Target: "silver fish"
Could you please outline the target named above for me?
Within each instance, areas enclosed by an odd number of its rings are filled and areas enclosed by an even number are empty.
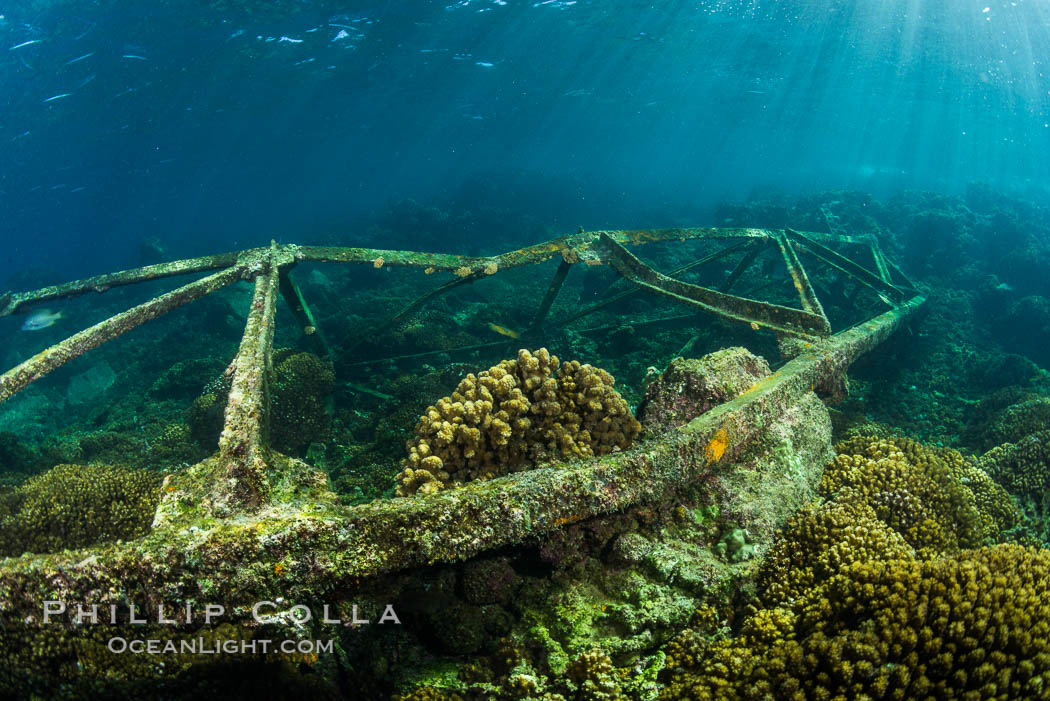
[[[32,331],[41,330],[50,327],[63,317],[63,312],[51,313],[49,310],[41,309],[28,316],[22,325],[21,330],[28,331]]]

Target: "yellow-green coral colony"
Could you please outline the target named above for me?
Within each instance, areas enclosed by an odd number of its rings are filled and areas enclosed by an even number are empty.
[[[136,538],[148,533],[160,496],[160,473],[103,465],[58,465],[47,472],[32,478],[15,490],[0,495],[0,556],[17,556],[24,552],[43,553],[121,539]]]
[[[1050,552],[1014,545],[961,549],[996,539],[1019,518],[1017,509],[1001,487],[957,451],[931,448],[907,439],[856,437],[837,446],[838,456],[826,468],[820,489],[827,501],[802,510],[785,525],[763,566],[759,582],[762,607],[746,620],[738,636],[712,641],[690,630],[669,645],[662,699],[1050,699]]]
[[[810,589],[792,604],[760,611],[746,623],[740,637],[710,643],[693,635],[684,635],[668,648],[668,683],[660,699],[726,699],[1046,699],[1050,691],[1050,552],[1011,545],[967,551],[954,556],[927,560],[903,558],[854,562],[843,567],[822,586]]]
[[[640,425],[614,386],[614,378],[604,370],[574,361],[562,363],[543,347],[534,353],[522,348],[515,360],[506,360],[476,375],[468,373],[451,396],[443,398],[428,408],[415,427],[416,436],[407,443],[408,456],[403,463],[397,493],[402,496],[434,492],[454,484],[477,479],[488,479],[557,457],[589,457],[627,448],[639,433]]]

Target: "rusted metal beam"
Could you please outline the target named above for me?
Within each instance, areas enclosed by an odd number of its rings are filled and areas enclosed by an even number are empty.
[[[41,352],[0,376],[0,403],[30,384],[77,357],[129,331],[178,307],[222,288],[241,279],[245,270],[239,266],[224,270],[179,288],[92,326]]]
[[[800,243],[812,255],[837,270],[843,273],[881,294],[887,295],[895,302],[904,298],[905,293],[866,268],[831,249],[819,243],[808,236],[799,232],[787,230],[787,237]],[[870,247],[870,242],[865,242]]]
[[[556,255],[570,252],[586,257],[593,254],[592,248],[602,235],[608,236],[624,245],[640,245],[646,243],[706,239],[715,240],[769,238],[769,230],[750,228],[673,228],[666,229],[622,230],[583,232],[491,257],[477,257],[368,248],[280,245],[278,249],[295,255],[298,260],[359,263],[363,264],[419,267],[451,272],[460,276],[542,262]],[[271,249],[265,247],[152,265],[98,276],[28,292],[8,292],[0,296],[0,317],[12,314],[29,305],[56,299],[72,297],[90,292],[103,292],[113,287],[173,276],[223,268],[256,258]],[[860,241],[852,237],[832,237],[833,240]],[[814,239],[830,236],[811,232]]]
[[[377,268],[385,266],[402,266],[431,268],[435,271],[455,272],[466,268],[465,275],[479,268],[483,268],[492,262],[492,258],[462,256],[450,254],[428,253],[384,249],[302,246],[299,250],[304,261],[370,264]]]
[[[435,271],[447,271],[463,276],[479,270],[493,275],[497,270],[541,263],[557,255],[578,256],[584,263],[595,258],[595,247],[603,235],[625,245],[704,239],[716,240],[766,238],[771,235],[767,230],[752,228],[673,228],[665,229],[621,230],[582,232],[490,257],[474,257],[444,254],[365,248],[302,246],[296,247],[298,260],[371,264],[379,268],[385,265],[431,268]]]
[[[587,328],[578,330],[577,333],[584,335],[613,331],[619,328],[627,327],[642,328],[650,326],[656,326],[678,322],[695,321],[699,315],[695,313],[689,314],[681,314],[665,317],[661,317],[653,319],[645,319],[633,322],[622,322],[615,324],[608,324],[600,326]]]
[[[221,254],[152,265],[93,277],[27,292],[9,293],[0,298],[0,318],[13,314],[29,306],[48,301],[79,296],[90,292],[101,293],[114,287],[127,285],[174,276],[201,272],[234,266],[244,256],[254,251]]]
[[[666,229],[623,230],[591,232],[599,237],[603,235],[611,237],[619,243],[626,245],[638,245],[648,243],[679,240],[680,241],[702,239],[714,240],[723,239],[756,238],[769,238],[769,230],[753,228],[672,228]]]
[[[884,256],[878,243],[873,235],[871,238],[871,250],[876,269],[880,278],[885,282],[892,285],[892,278]]]
[[[748,248],[753,242],[749,240],[725,248],[696,260],[686,265],[669,272],[667,276],[675,276]],[[558,326],[563,326],[593,313],[603,308],[626,298],[642,294],[643,290],[636,288],[632,288],[616,294],[566,318],[558,322]]]
[[[728,293],[732,287],[753,263],[757,256],[761,254],[768,245],[764,243],[759,243],[749,242],[749,246],[744,255],[722,285],[718,288],[719,292]]]
[[[603,256],[621,275],[638,286],[648,291],[736,322],[748,324],[757,329],[761,327],[791,336],[826,336],[831,332],[826,319],[817,314],[723,293],[707,288],[678,281],[663,275],[646,265],[610,237],[604,237]]]
[[[357,367],[373,365],[383,363],[417,359],[445,354],[450,355],[467,351],[490,349],[500,347],[509,347],[518,343],[515,339],[508,338],[505,340],[495,341],[450,348],[442,348],[412,353],[404,354],[342,364],[342,367]]]
[[[868,234],[854,235],[820,232],[806,231],[801,233],[812,240],[830,243],[859,245],[868,246],[872,237]],[[790,231],[796,231],[791,228]]]
[[[793,247],[786,231],[779,233],[775,238],[777,245],[780,249],[796,290],[800,298],[803,310],[809,313],[820,317],[823,321],[826,333],[830,333],[830,324],[818,299],[806,272]]]
[[[463,285],[472,283],[485,275],[484,270],[476,270],[466,275],[447,282],[431,290],[412,301],[391,317],[377,324],[366,331],[358,335],[357,339],[344,349],[344,353],[349,355],[367,341],[386,329],[404,319],[427,304],[433,299]]]
[[[33,291],[0,295],[0,316],[10,315],[30,304],[92,292],[103,292],[111,287],[231,265],[231,276],[254,276],[275,261],[282,268],[303,260],[347,262],[364,264],[409,266],[453,272],[458,278],[417,299],[394,317],[395,321],[418,308],[435,295],[506,268],[536,264],[557,256],[570,263],[606,264],[609,241],[619,246],[703,239],[744,241],[692,262],[670,273],[674,275],[749,247],[756,240],[770,240],[783,234],[769,230],[750,228],[676,228],[582,232],[491,257],[475,257],[378,249],[279,245],[143,267]],[[798,311],[736,296],[711,297],[720,293],[664,277],[624,251],[629,258],[618,256],[621,265],[632,259],[638,290],[630,290],[576,314],[559,323],[566,324],[643,289],[670,297],[742,322],[765,326],[781,333],[827,333],[826,324],[814,329],[812,315],[800,316]],[[207,293],[216,279],[230,279],[222,273],[176,291],[103,323],[106,331],[98,327],[44,352],[0,377],[0,402],[38,377],[66,362],[75,346],[76,356],[125,331],[113,334],[115,328],[131,328],[130,321],[142,311],[169,309],[173,299],[191,299]],[[813,252],[863,277],[865,270],[843,257],[821,250],[817,240],[872,245],[871,239],[831,234],[791,232],[791,236]],[[293,311],[309,309],[291,284],[282,288],[292,302]],[[795,283],[799,284],[798,270],[802,271],[802,293],[808,280],[800,266],[790,266]],[[867,270],[870,279],[901,295],[901,291]],[[819,302],[803,295],[805,305],[819,312]],[[887,259],[888,267],[907,282],[899,268]],[[312,315],[298,319],[303,327],[318,325],[305,323]],[[788,241],[786,259],[793,252]],[[788,328],[793,322],[798,329]]]
[[[268,471],[270,456],[268,441],[270,406],[269,385],[272,373],[272,351],[275,316],[281,273],[276,263],[256,276],[254,293],[239,350],[226,372],[231,379],[231,387],[225,412],[224,426],[219,443],[219,455],[227,479],[217,482],[217,503],[225,507],[235,506],[254,507],[266,500],[269,494]]]
[[[903,288],[913,293],[917,289],[915,284],[908,275],[906,275],[900,267],[896,263],[885,256],[879,246],[879,252],[883,259],[891,271],[896,274],[903,283]],[[891,283],[892,281],[892,274],[891,276]]]

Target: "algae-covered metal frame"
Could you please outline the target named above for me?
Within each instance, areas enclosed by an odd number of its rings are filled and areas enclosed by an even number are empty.
[[[166,477],[152,532],[136,541],[0,561],[0,622],[40,624],[40,601],[54,600],[173,605],[202,599],[201,579],[228,576],[221,598],[232,606],[280,593],[289,601],[309,599],[319,592],[352,592],[361,580],[414,567],[468,558],[581,520],[663,498],[730,460],[759,438],[777,416],[815,388],[834,388],[856,358],[881,343],[925,302],[910,281],[885,257],[874,237],[751,228],[680,228],[583,232],[495,256],[477,257],[404,251],[283,244],[144,267],[40,289],[0,295],[0,317],[25,312],[40,303],[183,274],[217,271],[83,330],[0,375],[0,403],[67,362],[156,317],[240,280],[254,281],[254,291],[240,347],[228,369],[231,385],[218,452],[209,459]],[[566,462],[431,494],[383,500],[351,508],[339,505],[323,473],[300,461],[277,453],[268,444],[269,386],[276,307],[282,296],[320,353],[330,352],[319,324],[289,272],[302,261],[410,267],[452,273],[455,277],[415,300],[379,327],[398,322],[448,290],[511,269],[555,259],[560,263],[521,343],[544,327],[554,301],[573,265],[607,265],[634,286],[556,323],[566,324],[632,294],[646,293],[776,334],[787,363],[742,395],[661,436],[642,441],[627,451],[585,461]],[[862,323],[834,333],[799,256],[800,250],[876,293],[889,309]],[[730,290],[764,250],[779,250],[801,302],[798,309],[731,294]],[[690,240],[725,241],[728,246],[665,275],[638,259],[627,246]],[[695,266],[743,254],[718,290],[675,278]],[[830,247],[834,245],[850,249],[850,257]]]

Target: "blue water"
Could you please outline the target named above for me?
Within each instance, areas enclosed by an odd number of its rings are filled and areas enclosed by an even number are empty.
[[[448,0],[388,3],[270,2],[217,3],[9,2],[0,5],[0,242],[0,281],[27,268],[39,269],[36,279],[62,279],[141,264],[142,239],[156,236],[168,258],[281,241],[354,244],[364,241],[369,215],[404,197],[451,207],[483,204],[526,212],[555,233],[607,226],[708,225],[715,204],[756,192],[856,188],[882,196],[907,187],[956,193],[975,180],[1038,202],[1050,198],[1050,6],[1030,0],[931,3],[877,0],[857,2],[681,2]],[[417,248],[461,250],[465,242],[420,239]]]

